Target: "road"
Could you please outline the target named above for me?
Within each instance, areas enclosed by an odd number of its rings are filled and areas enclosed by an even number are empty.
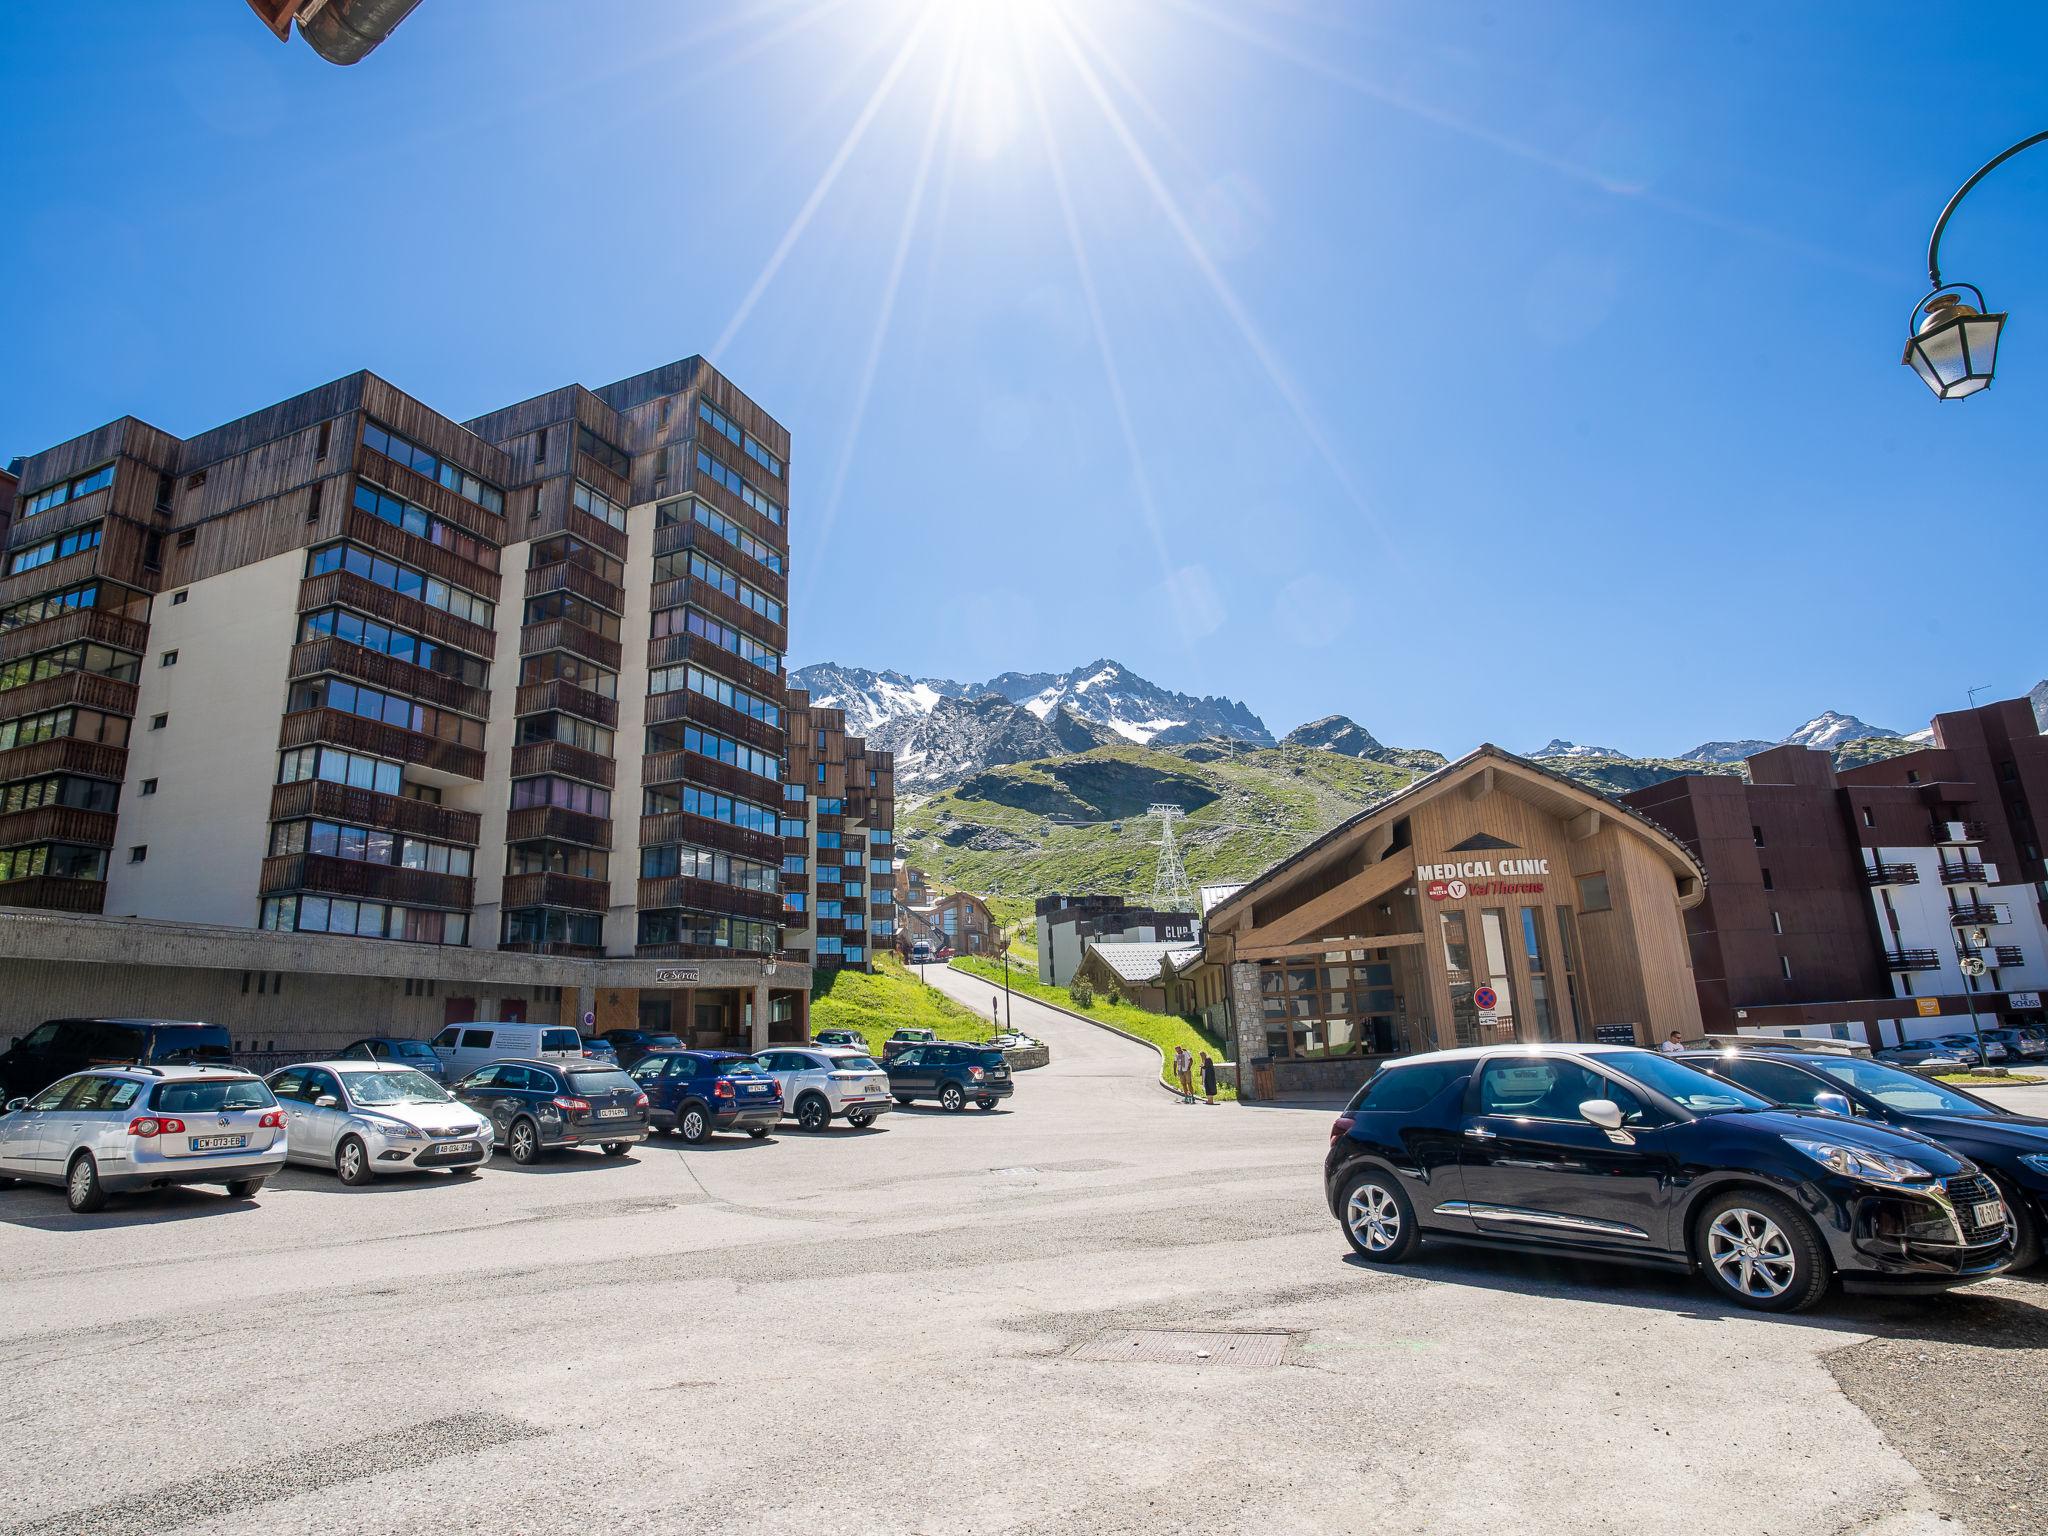
[[[1019,998],[1016,1018],[1054,1052],[998,1113],[895,1112],[870,1131],[649,1147],[622,1164],[578,1153],[527,1171],[501,1163],[463,1185],[432,1178],[348,1190],[326,1174],[292,1170],[250,1203],[187,1191],[73,1218],[53,1190],[0,1191],[0,1421],[9,1447],[0,1536],[88,1533],[759,1531],[1077,1532],[1342,1530],[1802,1533],[2037,1532],[2048,1524],[2036,1487],[2010,1468],[2048,1465],[2040,1349],[2048,1343],[2048,1285],[2006,1279],[1930,1302],[1843,1300],[1795,1321],[1737,1314],[1678,1277],[1437,1250],[1399,1274],[1354,1265],[1317,1189],[1327,1113],[1181,1104],[1152,1085],[1155,1053]],[[1120,1335],[1158,1329],[1249,1335],[1174,1359],[1143,1359]]]

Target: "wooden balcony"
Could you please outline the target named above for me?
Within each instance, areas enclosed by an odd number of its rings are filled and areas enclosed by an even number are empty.
[[[278,743],[281,749],[324,742],[481,782],[485,769],[485,751],[336,710],[323,708],[285,714]]]
[[[624,589],[572,561],[560,561],[528,570],[525,577],[525,597],[532,598],[556,592],[567,592],[614,612],[623,612]]]
[[[612,845],[612,828],[609,820],[554,806],[514,808],[507,818],[506,837],[508,844],[547,840],[609,850]]]
[[[643,959],[690,960],[718,960],[723,959],[768,958],[772,952],[765,949],[758,950],[685,943],[637,944],[634,955]]]
[[[566,504],[559,528],[604,551],[616,559],[624,561],[628,551],[628,538],[625,532],[614,528],[608,523],[576,507],[571,502]]]
[[[137,684],[90,672],[74,671],[45,678],[0,692],[0,721],[71,705],[85,706],[131,717],[136,713]]]
[[[104,881],[44,876],[38,876],[0,883],[0,907],[14,907],[97,915],[102,911],[106,887]]]
[[[561,742],[541,741],[520,744],[514,747],[511,762],[511,778],[523,778],[544,775],[562,776],[609,788],[616,782],[616,763],[611,759]]]
[[[80,640],[97,642],[140,655],[148,646],[148,624],[99,609],[81,609],[0,632],[0,662],[52,649]]]
[[[429,839],[474,847],[480,839],[481,817],[476,813],[461,811],[404,796],[396,796],[322,780],[305,780],[273,786],[270,814],[273,821],[315,817],[363,827],[403,832]]]
[[[651,590],[651,610],[658,611],[686,606],[694,606],[724,624],[743,631],[779,651],[787,650],[787,624],[771,621],[719,589],[694,578],[678,578],[655,583]]]
[[[1912,864],[1897,864],[1882,863],[1865,867],[1864,874],[1867,885],[1874,887],[1913,884],[1919,883],[1920,877],[1918,867]]]
[[[260,890],[264,894],[306,891],[417,906],[467,910],[474,904],[474,880],[467,877],[307,853],[266,857],[262,864]]]
[[[618,702],[575,684],[564,678],[552,678],[543,682],[520,685],[516,698],[516,713],[522,716],[550,712],[563,712],[615,729],[618,721]]]
[[[503,882],[502,907],[507,910],[549,906],[599,913],[608,912],[610,904],[610,884],[606,881],[589,879],[558,873],[507,874]]]
[[[362,509],[351,506],[343,523],[346,537],[426,574],[496,602],[501,595],[502,581],[498,564],[473,561],[429,539],[396,526]],[[499,559],[496,545],[487,545],[492,562]]]
[[[649,668],[656,668],[689,662],[779,706],[787,687],[783,674],[747,662],[735,654],[696,636],[680,634],[650,639],[647,646]]]
[[[302,642],[291,649],[289,675],[294,679],[332,673],[441,707],[481,718],[489,718],[491,693],[486,689],[470,687],[453,678],[330,636]]]
[[[13,847],[46,842],[67,842],[109,848],[113,845],[116,826],[116,814],[56,805],[47,806],[0,816],[0,847]]]
[[[120,781],[126,774],[127,750],[69,737],[60,737],[0,752],[0,784],[52,773],[72,773],[87,777]]]
[[[345,569],[306,578],[301,582],[299,608],[304,611],[340,604],[417,632],[478,657],[489,658],[495,653],[495,630],[456,617],[415,598],[404,596]]]
[[[536,943],[501,942],[498,946],[499,952],[526,953],[535,955],[593,959],[604,958],[605,952],[602,946],[588,946],[559,941]]]
[[[733,826],[727,823],[687,813],[667,813],[641,817],[641,846],[671,843],[683,843],[735,853],[767,863],[779,865],[781,857],[781,840],[778,836]]]
[[[497,546],[507,541],[505,519],[434,480],[378,452],[365,443],[357,442],[354,466],[358,474],[445,520]]]
[[[103,570],[108,551],[104,543],[11,576],[0,576],[0,607],[38,594],[89,580],[96,574],[109,574],[118,579],[134,582],[138,573],[116,573]]]
[[[702,525],[692,521],[660,528],[655,531],[653,553],[657,557],[693,548],[723,565],[767,595],[787,603],[787,571],[776,571]]]
[[[556,650],[566,650],[596,662],[608,670],[616,672],[621,665],[622,653],[620,642],[603,637],[581,625],[567,619],[552,619],[539,624],[525,626],[521,632],[521,655],[534,655]]]
[[[646,703],[646,723],[650,725],[682,721],[694,723],[767,752],[779,758],[784,755],[786,740],[782,727],[743,714],[692,690],[681,689],[650,696]]]
[[[638,905],[641,910],[681,908],[779,923],[783,915],[780,894],[749,891],[733,886],[691,877],[640,879],[638,887]]]
[[[781,783],[694,752],[674,750],[647,754],[643,758],[643,784],[688,782],[717,789],[774,808],[781,804]]]
[[[1939,954],[1933,949],[1915,949],[1886,950],[1886,967],[1892,971],[1927,971],[1940,969],[1941,961]]]

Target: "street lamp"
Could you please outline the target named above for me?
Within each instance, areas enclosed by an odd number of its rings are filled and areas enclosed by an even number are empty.
[[[1998,341],[2007,314],[1987,312],[1983,295],[1973,284],[1945,284],[1940,274],[1938,246],[1946,224],[1964,197],[1993,169],[2029,147],[2048,140],[2048,131],[2023,139],[1982,166],[1957,191],[1943,209],[1931,233],[1927,261],[1931,290],[1914,308],[1909,318],[1909,336],[1902,362],[1912,367],[1939,400],[1961,399],[1987,388],[1994,374]],[[1965,303],[1957,289],[1968,289],[1976,298],[1976,305]]]

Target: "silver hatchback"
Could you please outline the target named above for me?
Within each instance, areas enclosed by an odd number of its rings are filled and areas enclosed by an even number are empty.
[[[66,1077],[31,1097],[11,1100],[0,1113],[0,1184],[19,1180],[63,1186],[72,1211],[101,1210],[109,1195],[188,1184],[222,1184],[235,1198],[253,1197],[269,1176],[283,1168],[286,1152],[285,1117],[269,1088],[256,1075],[227,1067],[135,1066],[93,1069]]]
[[[338,1059],[294,1065],[272,1073],[267,1081],[289,1118],[288,1155],[292,1161],[333,1169],[345,1184],[366,1184],[377,1174],[416,1170],[443,1169],[467,1176],[490,1158],[494,1134],[489,1119],[466,1106],[422,1072],[388,1062]]]

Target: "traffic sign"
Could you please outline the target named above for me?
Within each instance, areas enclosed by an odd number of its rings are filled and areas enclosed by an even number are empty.
[[[1481,1011],[1490,1011],[1496,1009],[1498,1002],[1496,990],[1488,986],[1481,986],[1475,989],[1472,999],[1474,1006]]]
[[[595,1021],[595,1015],[593,1011],[586,1010],[582,1016],[582,1026],[587,1030],[593,1028]]]

